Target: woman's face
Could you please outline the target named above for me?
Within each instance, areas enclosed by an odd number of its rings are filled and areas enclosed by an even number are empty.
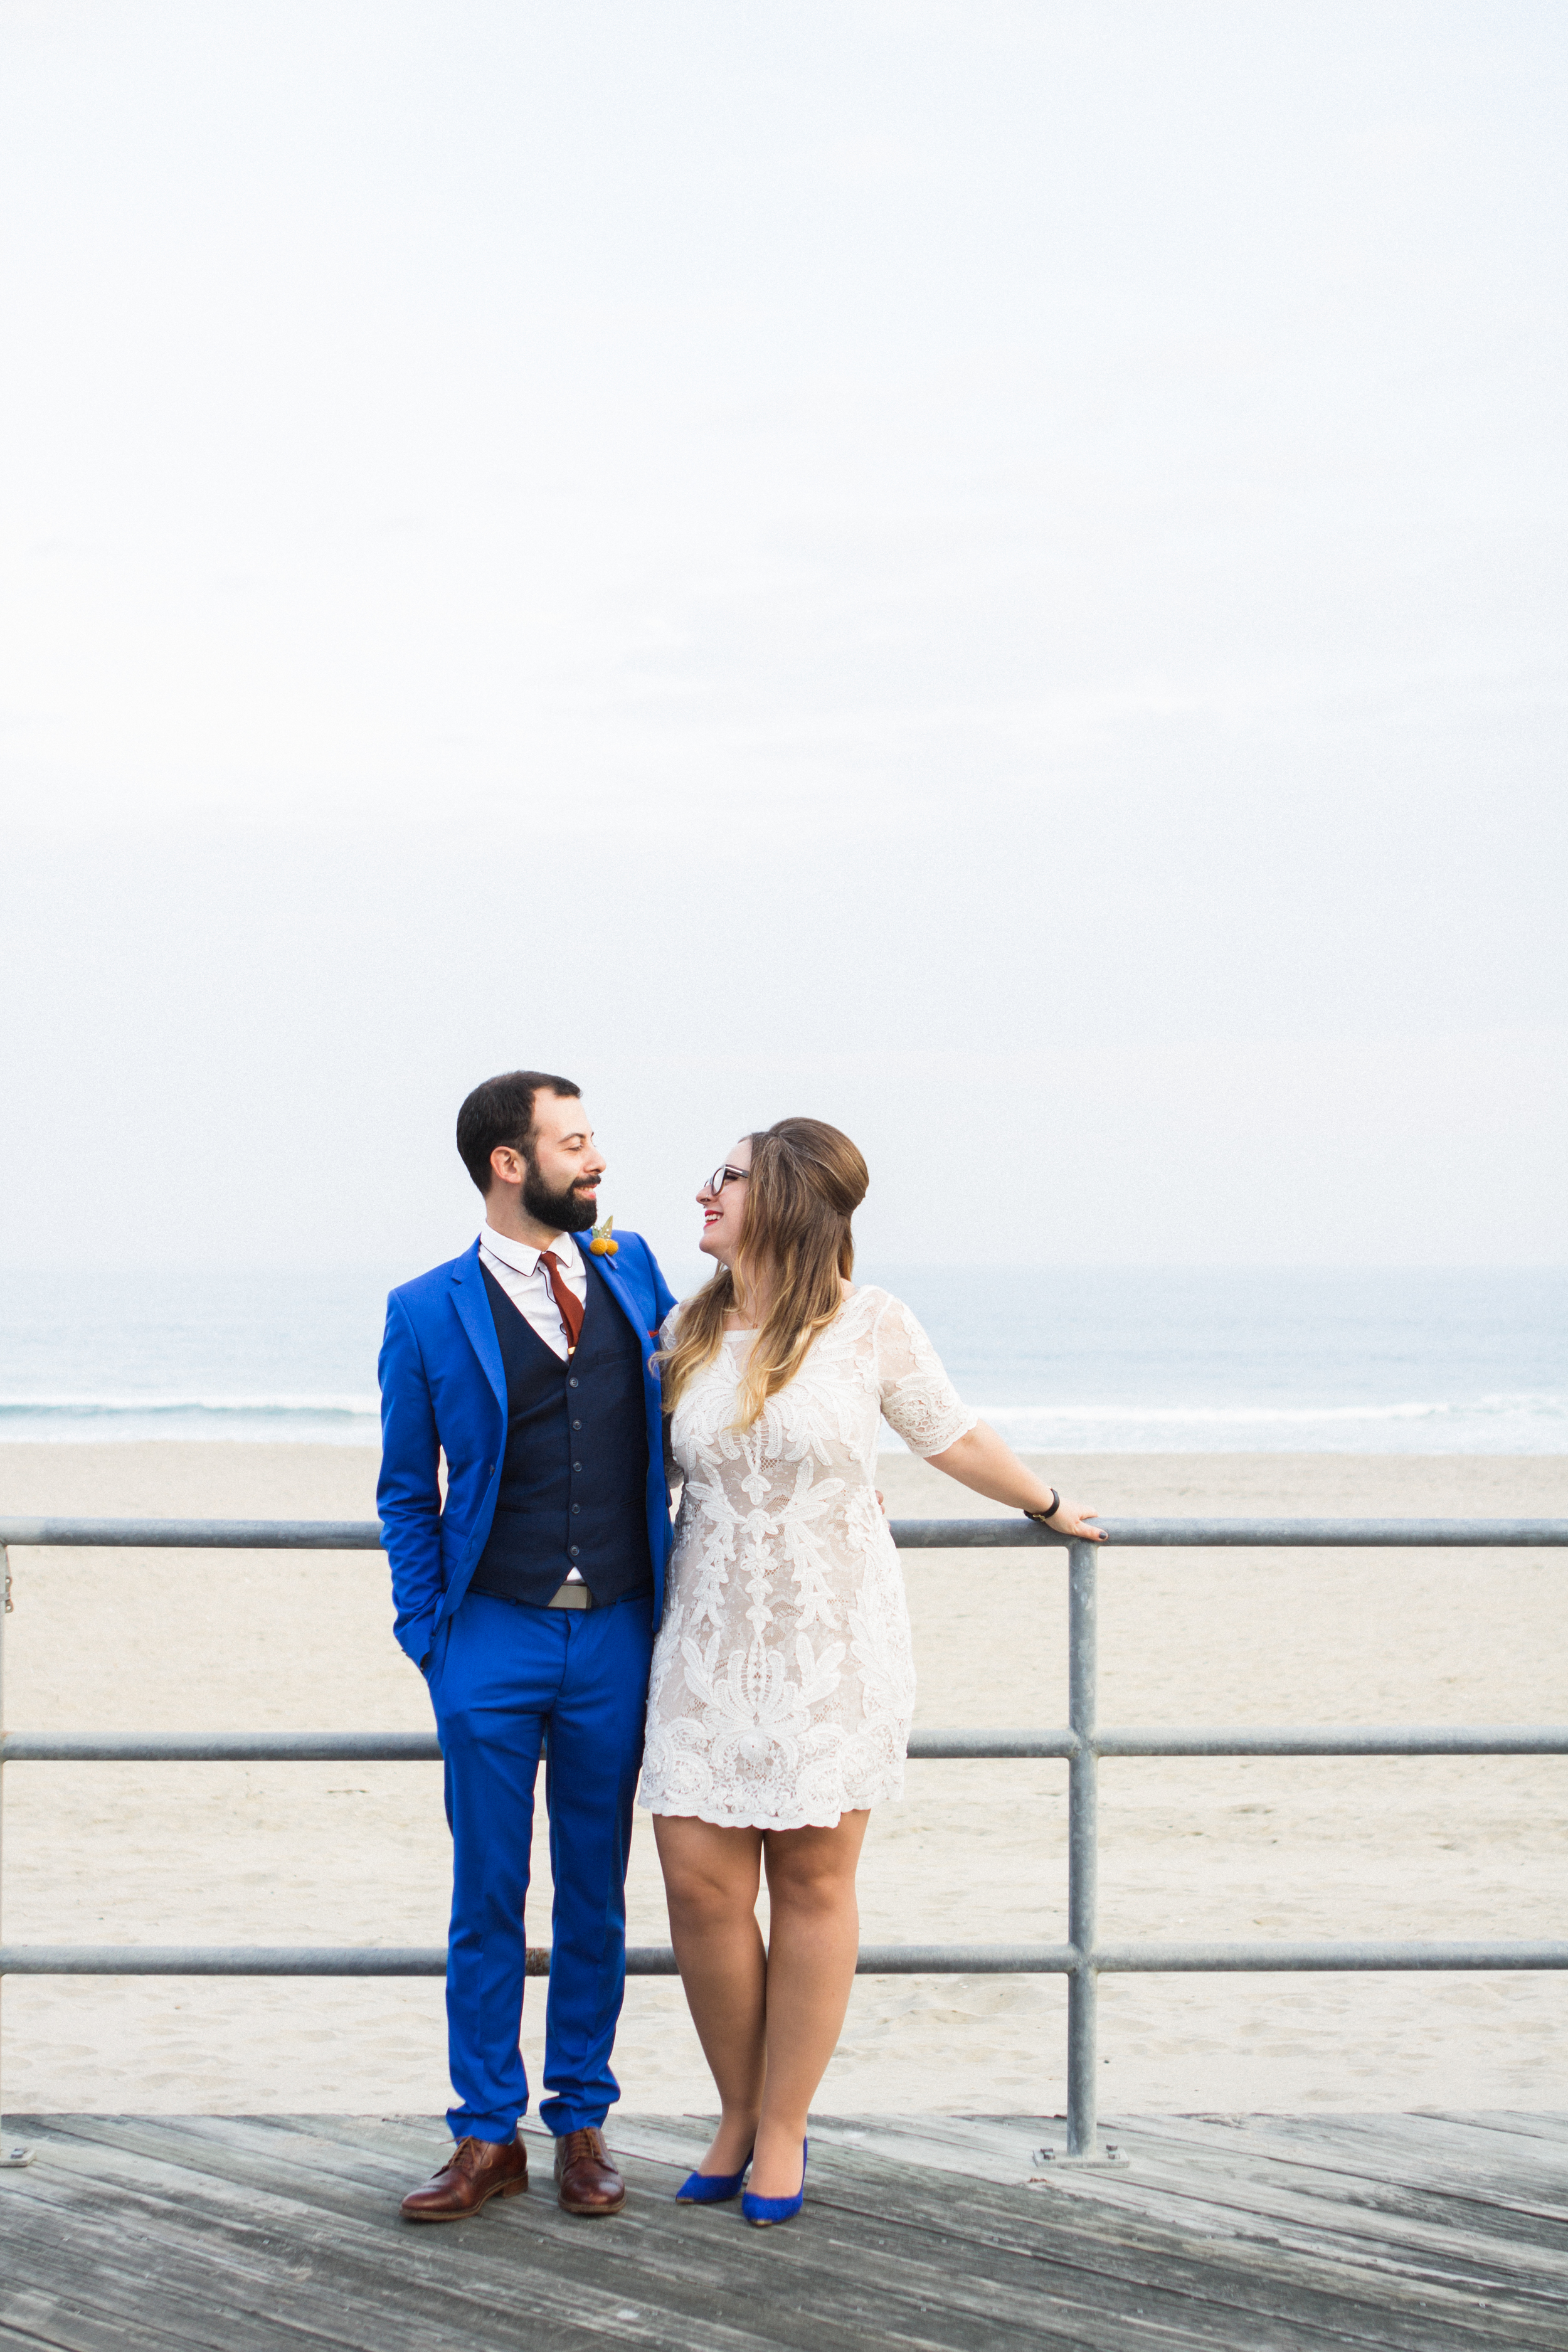
[[[748,1173],[752,1150],[749,1138],[743,1138],[732,1147],[721,1169],[700,1188],[696,1197],[703,1213],[703,1228],[699,1249],[728,1266],[732,1265],[739,1246],[745,1209]]]

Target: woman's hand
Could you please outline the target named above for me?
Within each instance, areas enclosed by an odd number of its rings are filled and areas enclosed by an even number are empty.
[[[1078,1539],[1102,1542],[1108,1539],[1106,1531],[1092,1523],[1099,1517],[1096,1510],[1084,1507],[1064,1496],[1059,1498],[1058,1510],[1043,1522],[1055,1533]]]

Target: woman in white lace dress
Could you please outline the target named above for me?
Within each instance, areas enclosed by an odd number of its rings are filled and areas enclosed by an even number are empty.
[[[654,1650],[640,1803],[653,1812],[675,1948],[692,2014],[723,2104],[719,2133],[681,2195],[704,2203],[736,2195],[751,2158],[748,2219],[782,2220],[799,2208],[806,2112],[842,2028],[858,1946],[855,1874],[871,1805],[900,1795],[916,1685],[901,1572],[873,1484],[879,1421],[885,1418],[912,1451],[980,1493],[1044,1517],[1059,1532],[1098,1537],[1088,1515],[1030,1473],[959,1400],[915,1317],[882,1288],[853,1286],[850,1220],[868,1186],[864,1160],[846,1136],[818,1121],[790,1118],[743,1139],[702,1191],[703,1251],[720,1261],[714,1280],[667,1318],[661,1356],[674,1474],[684,1481],[665,1611]],[[754,1909],[765,1864],[772,1930],[765,1951]]]

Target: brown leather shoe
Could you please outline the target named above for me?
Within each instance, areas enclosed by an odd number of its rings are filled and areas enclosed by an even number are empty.
[[[595,2218],[618,2214],[626,2201],[626,2185],[608,2155],[602,2131],[596,2127],[585,2127],[556,2138],[554,2156],[554,2174],[560,2208],[569,2214]]]
[[[458,2142],[447,2162],[421,2188],[405,2196],[400,2208],[405,2218],[417,2221],[448,2221],[468,2217],[496,2195],[508,2197],[528,2190],[527,2153],[520,2137],[494,2143],[468,2136]]]

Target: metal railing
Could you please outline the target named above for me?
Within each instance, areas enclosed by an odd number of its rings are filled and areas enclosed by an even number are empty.
[[[1101,1553],[1115,1548],[1568,1548],[1568,1521],[1112,1519],[1105,1546],[1069,1542],[1030,1522],[1008,1519],[894,1521],[892,1538],[901,1549],[1066,1549],[1068,1555],[1068,1726],[1058,1730],[917,1730],[908,1741],[910,1759],[1058,1759],[1068,1764],[1068,1940],[1064,1943],[861,1946],[858,1973],[1060,1973],[1068,1989],[1067,2163],[1105,2163],[1097,2122],[1097,1979],[1110,1972],[1531,1970],[1568,1969],[1568,1941],[1101,1943],[1097,1938],[1099,1761],[1103,1758],[1568,1755],[1568,1726],[1389,1727],[1100,1730],[1098,1722],[1097,1601]],[[411,1977],[445,1975],[445,1948],[106,1946],[8,1946],[0,1940],[0,1982],[6,1974]],[[148,1736],[5,1733],[4,1727],[4,1612],[0,1612],[0,1770],[14,1762],[438,1760],[434,1735],[297,1733]],[[8,1547],[380,1550],[381,1532],[374,1523],[12,1519],[0,1522],[5,1611],[12,1606]],[[629,1975],[677,1974],[668,1946],[628,1948]],[[529,1948],[529,1974],[548,1974],[549,1948]]]

